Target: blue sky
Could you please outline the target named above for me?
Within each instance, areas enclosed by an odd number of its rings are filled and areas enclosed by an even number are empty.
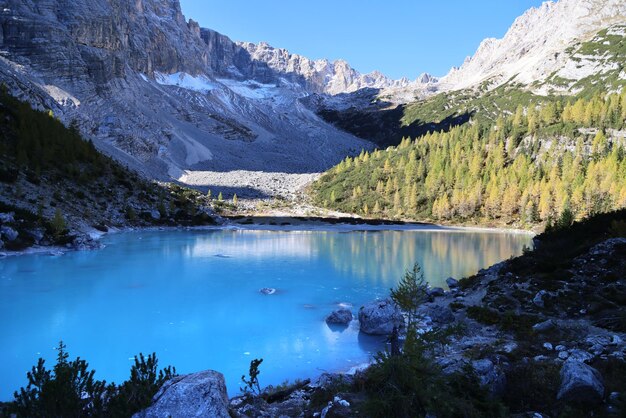
[[[542,0],[433,0],[429,1],[415,0],[315,0],[311,1],[293,0],[180,0],[185,17],[198,21],[201,26],[217,30],[233,39],[254,42],[265,41],[271,44],[311,58],[345,59],[355,68],[363,73],[378,70],[393,78],[408,77],[412,79],[424,72],[442,76],[453,66],[460,65],[466,56],[473,54],[482,39],[489,37],[502,37],[515,18],[531,7],[540,5]]]

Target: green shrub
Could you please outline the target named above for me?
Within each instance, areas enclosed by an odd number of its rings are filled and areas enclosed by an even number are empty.
[[[68,361],[69,355],[66,351],[66,346],[60,341],[58,348],[57,362],[51,371],[46,369],[44,360],[40,358],[37,365],[33,367],[31,371],[27,373],[28,385],[15,394],[15,411],[18,416],[29,417],[47,417],[98,416],[104,411],[103,398],[107,383],[93,379],[95,371],[89,371],[87,362],[78,358],[73,361]]]
[[[150,405],[153,397],[165,381],[177,375],[175,369],[169,366],[157,371],[158,361],[154,353],[146,357],[140,353],[131,369],[130,378],[119,386],[94,379],[95,370],[90,370],[87,362],[78,358],[69,362],[69,354],[64,343],[59,342],[57,362],[51,371],[45,368],[45,360],[39,358],[38,363],[27,375],[28,385],[15,392],[15,401],[8,405],[7,411],[21,417],[128,417]]]

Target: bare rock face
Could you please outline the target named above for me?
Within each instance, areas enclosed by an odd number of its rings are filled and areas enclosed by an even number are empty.
[[[151,177],[166,180],[188,178],[190,173],[204,172],[211,173],[238,170],[295,173],[317,173],[327,169],[348,155],[372,148],[372,144],[337,129],[320,119],[299,100],[310,93],[309,86],[314,85],[298,73],[283,73],[266,62],[255,58],[244,48],[217,32],[202,28],[194,21],[185,22],[178,0],[36,0],[0,0],[0,79],[15,96],[29,101],[38,109],[51,109],[65,124],[76,120],[83,134],[104,152]]]
[[[153,399],[153,405],[145,410],[135,414],[132,418],[162,418],[169,417],[173,418],[202,417],[229,418],[228,405],[228,398],[223,374],[209,370],[201,372],[176,377],[166,382]]]
[[[388,335],[392,333],[394,327],[400,328],[404,326],[404,318],[401,311],[395,305],[391,300],[383,300],[370,303],[360,308],[358,316],[360,324],[360,330],[366,334],[377,335]]]
[[[27,64],[45,78],[59,78],[68,86],[80,83],[85,88],[92,86],[94,90],[115,79],[124,77],[129,71],[151,74],[155,71],[168,72],[184,71],[194,73],[202,70],[207,61],[207,53],[199,37],[195,36],[185,21],[177,0],[141,0],[133,2],[88,0],[84,1],[54,0],[37,1],[27,0],[5,0],[0,2],[2,9],[0,20],[4,35],[2,46],[21,63]]]

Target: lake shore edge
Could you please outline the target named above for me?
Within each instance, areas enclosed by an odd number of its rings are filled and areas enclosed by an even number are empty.
[[[0,259],[6,257],[41,254],[46,255],[60,255],[71,251],[96,250],[102,248],[101,239],[110,234],[150,231],[191,231],[235,229],[246,230],[290,231],[407,231],[476,232],[522,234],[536,236],[535,232],[529,230],[504,228],[498,227],[444,225],[422,222],[414,222],[343,217],[278,216],[235,216],[218,218],[222,222],[212,225],[184,226],[183,225],[110,227],[106,232],[95,229],[85,232],[77,233],[74,242],[64,246],[54,245],[35,245],[18,251],[6,250],[0,250]]]

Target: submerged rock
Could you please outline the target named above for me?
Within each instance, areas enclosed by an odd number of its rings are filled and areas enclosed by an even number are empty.
[[[372,302],[360,308],[358,316],[360,324],[360,330],[366,334],[377,335],[387,335],[391,334],[394,327],[400,328],[404,327],[404,316],[391,300],[387,299],[380,301]]]
[[[202,372],[174,377],[165,383],[154,397],[152,406],[134,415],[133,418],[156,418],[169,417],[173,418],[194,417],[204,417],[229,418],[228,399],[224,377],[221,373],[210,370]]]
[[[602,377],[598,371],[590,366],[580,361],[568,360],[563,365],[560,372],[561,380],[561,385],[558,392],[557,399],[578,404],[591,405],[597,404],[601,402],[604,396],[604,386],[602,381]]]
[[[349,324],[352,320],[353,316],[352,312],[348,309],[340,309],[335,311],[328,315],[325,321],[329,324],[338,324],[345,325]]]
[[[276,293],[276,289],[275,288],[271,288],[267,287],[266,288],[262,288],[258,291],[261,293],[265,295],[271,295]]]

